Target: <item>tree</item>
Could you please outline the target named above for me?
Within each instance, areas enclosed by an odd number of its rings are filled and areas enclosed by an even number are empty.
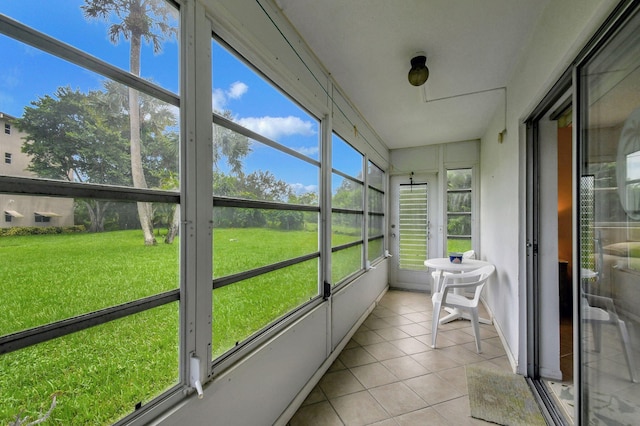
[[[48,95],[31,102],[32,107],[26,107],[22,118],[17,120],[17,127],[27,134],[21,150],[30,156],[31,161],[27,169],[40,177],[53,179],[92,183],[122,185],[130,182],[131,177],[121,165],[127,161],[126,144],[121,131],[124,121],[122,114],[114,113],[110,110],[106,94],[97,90],[85,94],[67,87],[57,89],[53,97]],[[93,232],[103,231],[106,212],[111,203],[106,201],[90,200],[77,200],[85,205],[90,221],[89,230]]]
[[[139,95],[140,115],[147,118],[141,121],[140,132],[142,144],[141,157],[143,169],[148,186],[168,190],[179,190],[178,160],[179,156],[179,134],[173,130],[177,125],[177,118],[167,105],[152,97],[144,94]],[[155,210],[162,209],[169,219],[164,221],[168,224],[168,231],[164,243],[171,244],[177,235],[179,227],[179,211],[178,206],[174,206],[169,209],[157,206],[152,209],[152,225],[159,214]],[[127,88],[114,82],[105,83],[111,101],[115,108],[126,111],[129,106]]]
[[[17,127],[27,134],[21,150],[31,158],[28,169],[40,177],[88,183],[131,186],[132,178],[129,166],[127,116],[122,94],[127,89],[114,82],[106,82],[104,91],[92,91],[86,94],[68,88],[58,88],[53,96],[47,95],[32,102],[30,107],[26,107],[22,118],[17,120]],[[151,97],[143,95],[141,99],[141,110],[146,118],[141,129],[141,135],[145,148],[142,161],[145,173],[150,176],[150,183],[156,187],[166,187],[166,183],[172,176],[174,183],[178,168],[178,134],[170,129],[176,125],[176,119],[167,106]],[[89,231],[103,232],[108,211],[113,202],[86,199],[77,201],[83,207],[76,210],[90,219]]]
[[[247,137],[230,129],[217,125],[213,125],[213,162],[214,168],[219,169],[219,163],[224,156],[232,174],[239,177],[243,171],[243,165],[242,160],[251,153],[251,143]],[[229,110],[222,112],[222,116],[231,120],[233,116]]]
[[[271,172],[258,170],[248,175],[240,174],[236,176],[227,175],[220,172],[214,172],[214,193],[219,196],[237,197],[247,199],[269,201],[287,202],[294,196],[291,186],[284,181],[277,179]],[[263,226],[268,223],[284,229],[300,229],[303,225],[303,212],[295,212],[272,210],[263,210],[248,208],[225,208],[214,215],[214,226],[227,227],[242,227]]]
[[[357,210],[362,208],[363,198],[363,185],[360,183],[350,179],[344,178],[332,198],[332,206],[336,208],[355,209]]]
[[[140,76],[140,60],[142,40],[152,43],[155,54],[161,52],[163,41],[176,35],[177,28],[171,25],[173,9],[163,0],[85,0],[82,9],[86,18],[96,18],[108,21],[113,14],[119,21],[109,26],[108,33],[112,43],[117,44],[121,37],[130,41],[130,72],[136,76]],[[148,188],[142,164],[141,129],[141,118],[139,102],[139,94],[136,89],[128,87],[128,103],[130,135],[130,152],[131,170],[134,187],[141,188]],[[150,203],[138,202],[138,212],[141,225],[144,235],[145,244],[150,245],[157,244],[153,232],[152,207]]]

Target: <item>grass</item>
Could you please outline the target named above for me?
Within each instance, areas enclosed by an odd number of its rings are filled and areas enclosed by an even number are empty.
[[[462,253],[472,249],[472,243],[470,239],[447,239],[447,253],[444,255],[448,255],[449,252],[457,252]]]
[[[0,423],[5,424],[20,414],[33,420],[50,405],[52,393],[59,392],[58,403],[48,424],[110,424],[135,409],[136,403],[144,403],[178,382],[178,302],[161,307],[0,356]],[[7,302],[0,311],[0,336],[172,289],[178,287],[178,245],[143,246],[140,232],[123,231],[110,233],[4,237],[0,239],[0,255],[4,261],[0,272],[0,288]]]
[[[0,356],[0,425],[13,421],[19,413],[34,420],[49,407],[52,393],[58,393],[58,404],[47,424],[111,424],[179,382],[179,303],[173,303]],[[0,287],[5,303],[0,312],[0,336],[177,288],[179,284],[179,244],[144,247],[140,231],[117,231],[97,234],[73,234],[7,237],[0,238],[0,255],[4,261],[0,273]],[[318,258],[213,291],[213,357],[223,353],[276,319],[318,294]],[[282,231],[262,229],[216,229],[214,235],[214,277],[227,275],[318,251],[317,231]],[[354,254],[356,247],[333,255],[333,265],[339,278],[360,268],[360,260]],[[333,244],[343,244],[352,237],[335,235]]]

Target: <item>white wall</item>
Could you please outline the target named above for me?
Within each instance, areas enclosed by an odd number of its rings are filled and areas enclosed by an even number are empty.
[[[507,111],[506,126],[504,108],[499,107],[489,125],[481,143],[481,250],[484,258],[496,264],[497,273],[491,283],[486,287],[485,298],[495,317],[495,324],[502,335],[514,367],[523,375],[526,371],[526,309],[528,305],[526,300],[525,249],[525,169],[524,157],[525,129],[522,123],[553,85],[612,10],[617,2],[612,0],[565,0],[550,2],[541,16],[535,31],[528,45],[523,47],[520,60],[507,87]],[[498,135],[505,127],[507,131],[502,142],[498,142]]]

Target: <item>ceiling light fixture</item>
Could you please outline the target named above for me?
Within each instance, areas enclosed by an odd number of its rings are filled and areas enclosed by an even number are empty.
[[[426,62],[427,58],[425,54],[421,53],[411,59],[411,68],[408,74],[408,79],[411,85],[416,86],[420,86],[424,84],[427,80],[429,76],[429,70],[426,66]]]

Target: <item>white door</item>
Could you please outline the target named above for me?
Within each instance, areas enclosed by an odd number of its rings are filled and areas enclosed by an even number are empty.
[[[435,187],[437,180],[434,174],[407,176],[391,176],[391,212],[389,233],[391,258],[390,283],[392,287],[426,291],[430,288],[430,275],[424,264],[430,253],[436,254],[434,230],[438,227],[434,221],[437,217],[437,192]]]

